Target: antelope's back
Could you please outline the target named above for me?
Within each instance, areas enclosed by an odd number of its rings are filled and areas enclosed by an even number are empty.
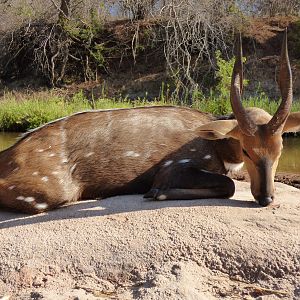
[[[14,172],[18,181],[23,180],[29,185],[34,185],[36,190],[43,190],[52,183],[52,197],[59,197],[63,194],[65,199],[75,199],[81,196],[85,198],[119,193],[144,192],[150,187],[153,177],[160,163],[170,157],[182,157],[183,153],[182,148],[198,139],[196,129],[203,124],[212,120],[212,116],[192,109],[173,107],[149,107],[145,108],[94,111],[80,113],[55,121],[33,131],[23,137],[17,144],[0,154],[2,177]],[[190,153],[190,148],[185,150]],[[4,167],[2,161],[6,162]]]
[[[145,192],[150,188],[153,178],[161,161],[175,155],[178,150],[191,141],[197,139],[196,129],[205,122],[209,122],[210,116],[194,110],[174,107],[154,107],[148,108],[126,109],[86,113],[74,116],[65,122],[64,129],[67,135],[66,150],[69,154],[69,158],[72,165],[77,164],[75,169],[74,176],[79,183],[89,181],[83,194],[84,199],[98,193],[104,196],[119,193],[130,193]],[[76,130],[72,130],[74,121],[79,125]]]

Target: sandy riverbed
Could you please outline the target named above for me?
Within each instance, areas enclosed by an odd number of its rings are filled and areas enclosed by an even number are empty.
[[[116,197],[99,201],[87,201],[44,214],[29,217],[7,212],[0,212],[0,296],[11,297],[6,299],[93,299],[188,299],[254,299],[260,295],[264,299],[300,299],[300,190],[281,183],[276,183],[278,208],[261,208],[252,201],[248,182],[236,182],[237,190],[233,199],[227,200],[221,199],[157,202],[144,200],[140,195]]]

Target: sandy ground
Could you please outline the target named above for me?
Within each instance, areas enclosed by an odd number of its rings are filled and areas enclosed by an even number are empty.
[[[147,300],[176,299],[198,300],[225,299],[300,299],[300,190],[276,182],[278,207],[262,208],[253,202],[248,182],[236,182],[237,191],[233,199],[227,200],[222,199],[153,202],[145,200],[140,195],[116,197],[98,201],[85,201],[44,214],[29,217],[23,215],[0,211],[0,299],[44,299],[48,300],[87,299],[143,299]]]

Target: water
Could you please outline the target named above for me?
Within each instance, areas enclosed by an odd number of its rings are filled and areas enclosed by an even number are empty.
[[[283,172],[293,173],[297,173],[300,174],[300,137],[288,137],[283,139],[283,149],[281,157],[279,162],[278,171]]]
[[[0,132],[0,151],[1,151],[7,148],[16,142],[20,136],[20,133],[8,133]]]
[[[282,172],[296,173],[300,174],[300,138],[288,137],[290,138],[284,138],[284,145],[282,154],[277,171]],[[5,149],[14,144],[20,135],[19,133],[0,133],[0,151]]]

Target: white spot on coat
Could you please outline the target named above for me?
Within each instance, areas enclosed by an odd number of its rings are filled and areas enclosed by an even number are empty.
[[[138,157],[141,155],[133,151],[128,151],[126,152],[125,152],[124,156],[129,157]]]
[[[86,154],[83,156],[87,158],[95,154],[94,152],[90,152]]]
[[[15,198],[17,199],[15,200],[19,200],[22,201],[26,198],[23,196],[19,196]]]
[[[161,195],[160,195],[156,198],[159,200],[166,200],[167,198],[167,196],[163,194]]]
[[[73,173],[77,165],[77,163],[76,163],[71,167],[70,172]]]
[[[170,166],[173,162],[173,160],[169,160],[165,162],[163,166],[165,167]]]
[[[56,154],[52,153],[48,156],[50,157],[54,157],[55,155]]]
[[[179,160],[178,163],[184,164],[189,162],[192,160],[190,159],[181,159],[183,160]]]
[[[68,163],[68,159],[64,159],[63,158],[62,163]]]
[[[40,175],[39,174],[39,172],[36,171],[31,174],[34,176]]]
[[[237,163],[231,163],[224,161],[224,166],[227,171],[238,171],[243,167],[244,163],[245,162]]]
[[[207,155],[202,158],[207,160],[210,159],[211,159],[212,156],[211,155]]]
[[[60,173],[58,171],[57,171],[50,172],[54,175],[58,175]]]
[[[44,149],[39,149],[36,151],[40,153],[44,152]]]
[[[214,172],[206,171],[208,170],[201,169],[202,172],[208,173],[212,173]]]
[[[258,156],[260,153],[260,149],[258,148],[252,148],[253,152],[255,152]]]
[[[43,210],[48,208],[48,204],[46,203],[37,203],[35,206],[35,208],[39,210]]]
[[[196,152],[198,150],[194,148],[191,148],[190,151],[192,152]]]
[[[13,190],[15,187],[15,185],[13,185],[8,188],[9,190]]]
[[[41,178],[42,181],[47,182],[48,182],[49,178],[46,176],[45,176]]]
[[[27,197],[23,200],[26,202],[30,203],[36,200],[35,199],[34,197]]]

